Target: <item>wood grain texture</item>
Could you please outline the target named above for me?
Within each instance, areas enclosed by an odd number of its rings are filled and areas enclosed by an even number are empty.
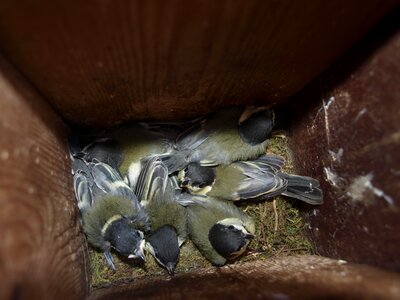
[[[296,164],[300,174],[315,176],[320,179],[325,193],[325,204],[307,214],[311,236],[317,252],[325,256],[374,265],[394,270],[400,271],[399,247],[400,243],[400,200],[399,196],[400,186],[400,64],[400,11],[396,12],[365,40],[295,99],[295,104],[292,132],[292,147]],[[310,103],[309,109],[305,110],[306,103]]]
[[[178,119],[206,113],[230,105],[255,102],[270,103],[282,101],[296,93],[373,26],[377,21],[396,4],[396,0],[310,1],[277,1],[273,0],[227,1],[169,1],[51,0],[36,2],[25,0],[7,0],[0,3],[0,47],[11,61],[32,81],[45,97],[68,121],[85,126],[111,125],[131,119],[151,118],[168,119]]]
[[[294,256],[290,257],[272,258],[270,260],[239,264],[218,268],[212,268],[201,271],[177,275],[171,278],[153,278],[148,280],[122,284],[94,291],[89,299],[93,300],[108,299],[161,299],[398,299],[400,295],[400,275],[395,273],[387,272],[367,266],[351,264],[344,262],[316,256]]]
[[[89,276],[85,267],[87,258],[86,244],[80,229],[72,186],[72,180],[69,157],[67,157],[66,140],[67,128],[61,119],[36,92],[4,59],[0,57],[0,163],[0,299],[81,299],[87,294]]]

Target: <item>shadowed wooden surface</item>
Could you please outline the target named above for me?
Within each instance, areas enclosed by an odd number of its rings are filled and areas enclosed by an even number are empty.
[[[0,175],[0,299],[82,299],[87,291],[89,277],[84,263],[88,258],[84,239],[79,227],[73,191],[69,157],[67,157],[66,142],[67,127],[56,114],[9,64],[0,58]]]
[[[400,200],[399,196],[400,186],[400,51],[400,11],[396,12],[366,39],[295,99],[298,104],[294,109],[296,115],[293,119],[292,136],[292,147],[296,164],[301,174],[319,177],[325,194],[325,203],[307,215],[311,235],[316,251],[321,255],[374,265],[400,271],[399,247],[400,243]],[[304,108],[308,102],[313,102],[308,110],[304,112]]]
[[[94,291],[89,299],[93,300],[104,299],[204,299],[317,299],[398,299],[400,295],[400,275],[361,265],[348,264],[344,261],[338,261],[316,256],[293,256],[289,257],[272,258],[269,260],[233,265],[220,268],[210,268],[203,271],[183,274],[168,278],[164,277],[129,283],[125,283]]]
[[[50,103],[69,121],[83,125],[110,125],[131,119],[144,118],[178,119],[206,113],[229,105],[259,101],[266,103],[279,102],[295,94],[373,26],[379,19],[395,5],[396,0],[310,1],[266,1],[262,0],[240,1],[104,1],[90,0],[51,1],[5,0],[0,5],[0,48],[36,86]]]

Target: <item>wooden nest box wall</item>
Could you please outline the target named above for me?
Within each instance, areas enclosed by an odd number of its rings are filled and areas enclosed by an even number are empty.
[[[199,298],[269,298],[278,299],[322,297],[341,298],[400,298],[400,276],[392,271],[400,271],[399,247],[400,165],[398,150],[400,142],[400,39],[396,1],[245,1],[41,1],[5,0],[0,5],[0,250],[0,299],[120,299],[132,297]],[[67,137],[73,127],[107,127],[130,120],[150,118],[173,120],[198,116],[227,106],[253,104],[278,104],[287,112],[292,151],[298,171],[320,179],[325,193],[325,205],[304,213],[316,256],[286,257],[178,275],[173,278],[151,278],[145,281],[128,283],[92,292],[90,288],[90,268],[86,242],[80,228],[72,184],[71,168],[67,148]]]

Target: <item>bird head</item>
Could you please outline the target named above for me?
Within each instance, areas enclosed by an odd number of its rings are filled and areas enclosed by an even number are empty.
[[[229,218],[220,221],[213,225],[209,232],[208,238],[212,246],[220,255],[229,260],[232,260],[244,253],[250,240],[254,238],[254,235],[248,232],[241,220],[233,218]]]
[[[260,144],[267,140],[270,136],[274,125],[275,119],[274,112],[266,107],[258,107],[248,106],[242,114],[239,119],[238,125],[239,127],[239,133],[243,141],[251,145],[255,145]]]
[[[179,172],[178,177],[180,182],[180,186],[187,189],[190,193],[200,195],[205,195],[211,190],[213,185],[215,181],[216,174],[214,169],[210,167],[205,167],[196,162],[190,162],[184,169]]]
[[[179,259],[180,248],[179,245],[177,233],[174,227],[169,225],[164,225],[152,233],[150,235],[146,240],[146,250],[150,252],[159,264],[167,269],[170,275],[174,275],[175,269]]]
[[[115,216],[108,221],[103,229],[104,239],[110,243],[112,249],[124,256],[126,256],[129,258],[139,258],[145,260],[144,252],[143,252],[145,243],[144,240],[144,236],[143,232],[139,230],[134,228],[132,224],[132,220],[126,217],[118,215],[119,216]]]

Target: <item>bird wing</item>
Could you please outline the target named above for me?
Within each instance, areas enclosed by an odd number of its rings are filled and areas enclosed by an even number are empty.
[[[207,119],[205,118],[200,119],[190,127],[177,136],[175,143],[175,147],[179,150],[194,150],[204,142],[206,141],[209,136],[208,132],[206,131],[205,126]]]
[[[283,157],[271,154],[265,154],[256,159],[255,162],[259,162],[265,164],[266,164],[274,168],[278,171],[281,170],[285,162],[284,158]]]
[[[244,177],[240,182],[237,188],[238,198],[243,199],[254,198],[259,196],[264,195],[268,197],[272,197],[280,194],[287,189],[287,180],[277,176],[277,170],[267,162],[259,161],[244,161],[236,163],[238,167],[242,170]]]
[[[78,202],[78,207],[81,213],[83,214],[92,204],[92,192],[91,187],[93,183],[90,179],[86,173],[81,170],[77,170],[74,175],[74,189],[76,198]]]
[[[278,175],[288,181],[287,190],[282,194],[297,199],[312,205],[319,205],[323,203],[323,194],[320,185],[319,181],[313,178],[305,176],[296,175],[281,173],[281,171]]]
[[[130,187],[126,184],[117,170],[106,164],[101,162],[94,163],[89,164],[95,185],[105,194],[117,195],[126,197],[132,200],[136,206],[139,206],[138,199]],[[94,198],[98,198],[93,193]]]
[[[162,162],[159,157],[155,156],[145,159],[142,169],[139,174],[138,181],[136,185],[135,192],[141,202],[143,201],[145,206],[147,200],[153,199],[156,192],[164,193],[166,189],[169,180],[168,175],[168,170],[166,166]]]
[[[176,150],[161,156],[160,156],[163,162],[167,167],[169,174],[171,174],[184,168],[187,164],[189,162],[188,159],[193,151],[202,144],[208,139],[209,135],[205,129],[205,118],[195,121],[194,125],[189,128],[178,135],[173,146],[174,150]]]

